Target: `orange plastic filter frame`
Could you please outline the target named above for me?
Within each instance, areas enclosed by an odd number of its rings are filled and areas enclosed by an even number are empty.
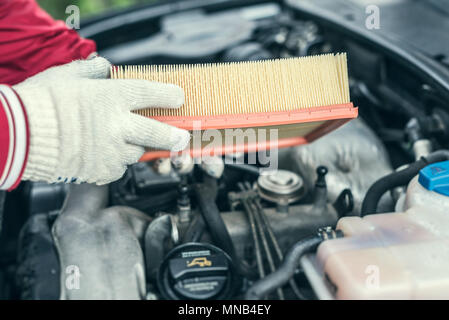
[[[254,152],[266,150],[273,148],[283,148],[310,143],[322,136],[336,129],[342,125],[358,116],[358,108],[351,103],[337,105],[322,107],[316,107],[305,109],[288,111],[261,113],[208,116],[176,117],[162,116],[152,117],[153,119],[184,129],[191,131],[196,130],[221,129],[252,128],[274,126],[280,127],[280,126],[299,123],[324,122],[305,136],[301,136],[286,138],[282,138],[275,141],[264,141],[250,144],[217,146],[213,150],[193,149],[189,150],[190,155],[194,158],[212,154],[217,155],[223,155],[231,153],[244,152]],[[149,161],[161,158],[167,158],[177,154],[169,151],[158,150],[146,152],[139,161]]]

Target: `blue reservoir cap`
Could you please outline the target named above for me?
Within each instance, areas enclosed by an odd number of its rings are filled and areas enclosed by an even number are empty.
[[[449,161],[444,161],[432,164],[431,164],[420,170],[419,176],[418,180],[421,185],[428,190],[436,192],[449,197]]]

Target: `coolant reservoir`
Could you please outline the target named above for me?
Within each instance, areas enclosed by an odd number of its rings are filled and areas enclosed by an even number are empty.
[[[332,287],[332,297],[339,299],[449,299],[449,162],[442,162],[425,167],[409,184],[404,204],[405,212],[367,215],[363,218],[355,217],[346,217],[339,220],[337,228],[343,231],[345,238],[323,242],[318,248],[317,257],[318,268],[324,272],[328,287]]]

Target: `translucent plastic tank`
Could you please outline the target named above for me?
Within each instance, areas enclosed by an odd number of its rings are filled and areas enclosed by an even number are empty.
[[[369,215],[363,218],[355,217],[346,217],[339,220],[337,227],[344,232],[346,237],[322,243],[318,248],[317,261],[327,280],[331,284],[333,296],[338,299],[449,299],[449,197],[442,193],[432,191],[432,184],[422,183],[421,178],[415,177],[408,186],[407,193],[402,206],[406,212]],[[438,186],[442,185],[440,180]]]

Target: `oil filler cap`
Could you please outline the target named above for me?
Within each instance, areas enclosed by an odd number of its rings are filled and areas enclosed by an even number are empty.
[[[446,196],[449,196],[449,161],[444,161],[432,164],[431,164],[420,170],[419,176],[418,180],[421,185],[428,190],[433,191]]]
[[[231,259],[224,251],[210,244],[196,243],[188,243],[179,246],[170,251],[164,261],[161,265],[158,274],[158,287],[165,299],[192,299],[196,300],[203,299],[225,299],[230,296],[234,283],[233,277],[234,273]]]

